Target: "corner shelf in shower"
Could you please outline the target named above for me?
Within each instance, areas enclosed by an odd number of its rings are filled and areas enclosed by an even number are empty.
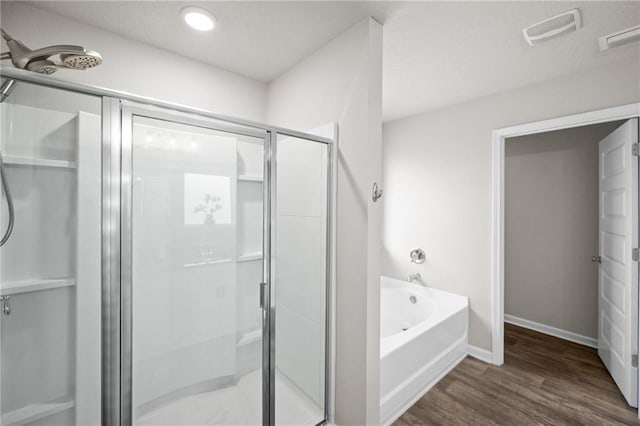
[[[212,259],[194,262],[192,263],[183,264],[184,269],[185,268],[189,268],[198,267],[208,266],[226,263],[232,262],[232,259],[226,258],[221,258],[223,259],[218,259],[212,260]]]
[[[237,180],[239,181],[250,182],[254,182],[258,183],[263,182],[263,176],[243,175],[238,175]]]
[[[37,279],[18,281],[10,281],[0,284],[0,296],[12,295],[45,290],[74,286],[75,284],[75,279],[71,278],[64,278],[60,279]]]
[[[261,260],[263,256],[262,252],[257,252],[253,253],[249,253],[240,255],[237,258],[237,262],[245,262],[257,260]]]
[[[239,340],[236,345],[238,347],[245,346],[258,341],[262,340],[262,330],[263,329],[260,328],[244,333]]]
[[[77,168],[76,162],[61,160],[41,158],[27,157],[6,155],[3,158],[4,163],[8,165],[19,166],[33,166],[38,167],[61,168],[65,168],[72,169]]]
[[[73,399],[64,399],[50,402],[32,404],[1,415],[1,424],[4,426],[12,426],[23,425],[31,423],[59,413],[74,407],[75,403]]]

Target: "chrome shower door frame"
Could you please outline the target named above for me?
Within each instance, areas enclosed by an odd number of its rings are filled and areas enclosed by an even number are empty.
[[[121,293],[120,285],[121,275],[121,112],[119,99],[105,96],[102,103],[102,211],[102,371],[102,425],[120,425],[121,367],[120,363],[121,353],[120,329],[121,317],[120,307]]]
[[[109,325],[104,342],[109,344],[110,368],[105,368],[105,374],[112,374],[105,381],[104,412],[103,425],[133,425],[132,388],[132,308],[131,301],[132,279],[132,133],[133,117],[138,116],[168,121],[264,139],[263,188],[263,284],[261,288],[264,303],[262,309],[262,425],[275,425],[276,321],[276,290],[274,278],[276,264],[275,249],[277,170],[276,154],[279,136],[287,136],[327,145],[327,204],[326,303],[325,370],[324,374],[325,390],[324,418],[317,424],[326,424],[332,416],[334,394],[333,393],[335,337],[335,327],[333,314],[335,278],[335,169],[337,152],[335,142],[325,138],[280,128],[256,127],[229,122],[224,118],[217,118],[119,99],[112,99],[109,127],[120,130],[116,138],[112,133],[109,153],[113,158],[109,161],[106,157],[103,164],[105,174],[111,173],[110,185],[112,198],[119,188],[119,199],[111,201],[112,228],[119,230],[118,236],[110,234],[113,258],[117,256],[119,265],[111,274],[112,285],[104,286],[109,289],[105,312],[110,312],[104,322]]]

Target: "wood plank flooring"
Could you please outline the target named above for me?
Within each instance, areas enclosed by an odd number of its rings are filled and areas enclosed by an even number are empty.
[[[429,392],[395,422],[395,426],[420,425],[505,425],[513,426],[538,425],[639,425],[637,411],[629,407],[600,360],[594,349],[505,323],[505,364],[499,367],[468,357],[446,376]]]

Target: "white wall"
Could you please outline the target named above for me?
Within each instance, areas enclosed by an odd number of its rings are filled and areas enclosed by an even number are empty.
[[[11,35],[33,49],[55,44],[77,44],[100,52],[105,62],[97,68],[84,71],[60,70],[54,74],[56,78],[103,87],[199,108],[222,114],[264,122],[266,101],[266,84],[247,78],[140,43],[121,37],[117,35],[19,2],[3,1],[0,5],[0,25]],[[2,51],[8,50],[2,40]]]
[[[337,373],[335,414],[337,424],[376,424],[379,417],[379,276],[380,228],[377,223],[381,205],[371,203],[370,193],[371,183],[380,177],[382,32],[380,24],[370,18],[353,27],[279,77],[269,85],[267,116],[269,123],[307,131],[330,122],[339,122],[339,145],[337,185],[337,324],[336,363]]]
[[[384,274],[401,278],[412,272],[420,272],[428,285],[468,296],[470,300],[470,343],[488,351],[491,347],[491,133],[492,129],[640,101],[640,64],[637,57],[529,86],[442,109],[387,123],[383,129],[383,165],[385,189],[384,210]],[[426,262],[421,265],[411,265],[407,256],[413,247],[422,247],[426,253]]]
[[[506,139],[505,148],[505,314],[547,325],[594,339],[598,339],[598,266],[590,258],[598,253],[598,142],[618,127],[622,122],[614,122]]]

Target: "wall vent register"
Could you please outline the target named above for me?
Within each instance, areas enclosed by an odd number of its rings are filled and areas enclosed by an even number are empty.
[[[613,48],[619,47],[627,44],[640,41],[640,25],[636,26],[619,31],[613,33],[599,38],[599,46],[601,51],[607,50]]]

